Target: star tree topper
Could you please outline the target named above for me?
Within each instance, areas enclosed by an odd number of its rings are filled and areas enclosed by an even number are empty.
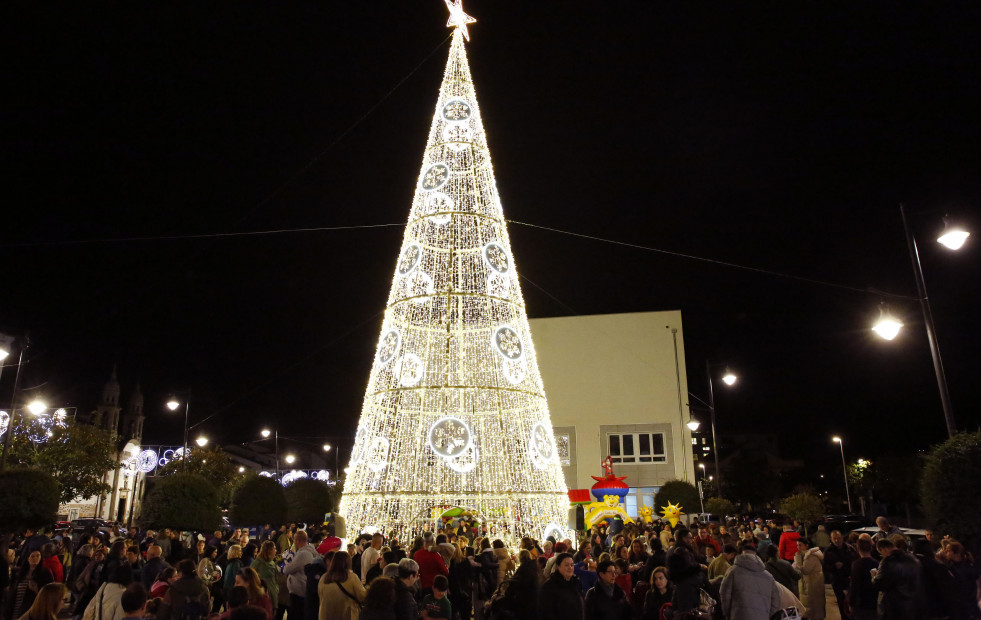
[[[467,25],[478,21],[464,12],[462,6],[462,0],[444,0],[446,6],[450,13],[450,16],[447,23],[447,27],[460,27],[464,38],[469,43],[469,35]]]

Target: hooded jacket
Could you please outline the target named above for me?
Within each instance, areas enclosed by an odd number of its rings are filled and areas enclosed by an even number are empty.
[[[794,567],[801,571],[803,588],[801,594],[806,603],[806,612],[804,616],[810,620],[823,620],[826,616],[826,601],[825,584],[823,568],[823,552],[814,546],[803,552],[798,552],[795,557]]]
[[[741,553],[735,559],[731,568],[722,581],[720,589],[721,609],[726,618],[730,620],[755,620],[761,618],[768,618],[780,610],[780,590],[775,580],[758,556],[754,553]]]

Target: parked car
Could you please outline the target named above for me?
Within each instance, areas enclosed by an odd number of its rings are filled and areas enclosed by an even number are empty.
[[[96,530],[109,531],[109,523],[100,518],[80,518],[71,521],[71,526],[75,529],[81,531],[91,528]]]
[[[817,525],[825,525],[825,530],[829,533],[836,529],[841,531],[843,534],[847,534],[855,529],[872,525],[871,521],[862,515],[852,514],[834,514],[832,515],[826,515],[814,523],[815,529]]]
[[[911,541],[914,541],[926,538],[926,530],[911,528],[898,528],[900,533],[905,537]],[[867,526],[854,529],[852,531],[859,534],[866,533],[874,537],[879,532],[879,528],[876,526]]]

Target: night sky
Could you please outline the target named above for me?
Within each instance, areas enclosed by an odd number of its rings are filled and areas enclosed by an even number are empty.
[[[981,217],[981,8],[976,2],[532,2],[469,0],[464,8],[476,18],[468,51],[505,213],[512,220],[749,267],[760,272],[511,224],[510,233],[530,317],[680,309],[683,313],[690,390],[706,397],[705,359],[728,363],[741,379],[734,389],[716,388],[719,431],[777,431],[785,454],[833,465],[840,456],[829,436],[842,434],[850,458],[925,449],[947,435],[898,208],[905,201],[920,251],[959,429],[981,425],[977,372]],[[124,400],[138,377],[146,394],[146,442],[179,442],[182,421],[162,407],[171,390],[192,389],[191,420],[219,443],[243,442],[277,421],[282,435],[350,437],[354,432],[401,237],[401,226],[329,231],[299,229],[405,223],[449,47],[445,6],[437,0],[395,3],[151,3],[27,8],[10,25],[4,122],[6,186],[0,244],[3,273],[0,332],[32,335],[23,384],[53,403],[92,409],[113,364],[118,364]],[[946,212],[976,232],[959,253],[934,243]],[[908,328],[889,344],[868,330],[883,299]],[[9,404],[13,371],[3,372],[0,403]],[[201,237],[195,235],[286,230],[279,234]]]

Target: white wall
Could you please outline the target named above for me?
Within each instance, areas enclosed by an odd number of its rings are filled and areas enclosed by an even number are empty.
[[[690,432],[685,424],[689,418],[681,311],[654,312],[534,319],[529,322],[556,435],[570,433],[570,464],[564,468],[569,489],[589,489],[594,482],[592,475],[603,476],[601,461],[608,455],[607,432],[664,432],[666,461],[658,464],[615,464],[614,471],[617,476],[628,476],[626,483],[633,488],[658,486],[671,479],[694,480]],[[675,355],[675,334],[677,342],[677,359]]]

